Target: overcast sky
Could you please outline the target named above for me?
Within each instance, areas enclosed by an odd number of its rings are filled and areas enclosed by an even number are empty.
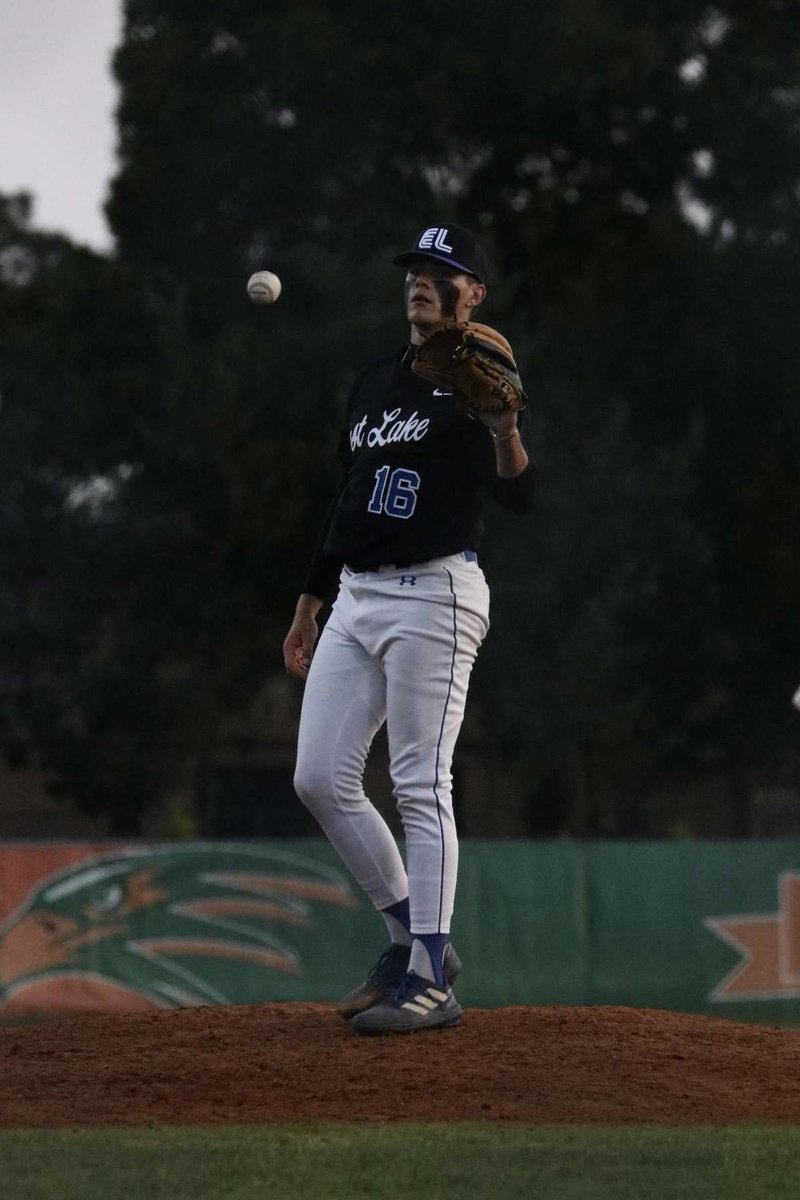
[[[0,193],[27,191],[34,195],[34,224],[37,228],[66,233],[72,240],[104,250],[112,241],[101,208],[114,167],[116,89],[110,72],[110,56],[119,39],[121,24],[121,0],[0,0]]]

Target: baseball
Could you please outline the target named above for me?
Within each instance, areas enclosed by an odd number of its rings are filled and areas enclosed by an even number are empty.
[[[281,292],[282,286],[281,281],[277,275],[269,271],[260,271],[253,274],[248,281],[247,292],[251,301],[260,304],[271,304],[277,300]]]

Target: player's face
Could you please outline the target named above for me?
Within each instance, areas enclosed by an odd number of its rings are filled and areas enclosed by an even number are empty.
[[[470,320],[473,310],[485,296],[485,288],[472,276],[458,271],[446,263],[421,256],[409,263],[405,281],[405,293],[406,314],[412,329],[424,337],[441,325],[453,321]]]

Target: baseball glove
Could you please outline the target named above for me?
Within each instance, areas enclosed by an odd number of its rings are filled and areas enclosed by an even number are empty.
[[[478,323],[461,322],[449,325],[435,332],[416,348],[411,370],[424,379],[452,392],[456,403],[471,415],[507,411],[518,412],[526,407],[527,400],[510,345],[499,331]]]

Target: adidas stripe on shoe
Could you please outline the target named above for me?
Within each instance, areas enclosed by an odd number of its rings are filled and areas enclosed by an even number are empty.
[[[365,1035],[377,1035],[395,1033],[406,1033],[430,1029],[451,1027],[458,1024],[463,1013],[449,986],[443,988],[413,972],[409,972],[388,1000],[354,1016],[349,1023],[357,1033]]]
[[[411,947],[392,944],[385,950],[369,973],[365,981],[342,998],[337,1005],[337,1013],[346,1020],[377,1005],[389,1000],[408,972]],[[451,985],[461,970],[462,962],[449,942],[444,951],[443,966],[446,982]]]

